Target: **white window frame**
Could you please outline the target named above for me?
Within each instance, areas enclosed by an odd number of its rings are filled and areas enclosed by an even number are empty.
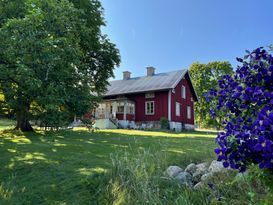
[[[181,97],[184,99],[186,99],[186,88],[183,84],[181,87]]]
[[[187,106],[187,119],[191,119],[191,106]]]
[[[153,101],[146,101],[145,104],[145,115],[154,115],[155,113],[155,102]],[[148,110],[149,106],[149,105],[153,105],[153,111],[152,109],[153,112],[150,111],[152,110]]]
[[[134,106],[127,106],[127,114],[135,114],[134,110]]]
[[[180,116],[181,114],[181,110],[180,103],[178,102],[176,102],[176,116]]]
[[[124,105],[121,105],[117,106],[117,112],[115,113],[122,114],[124,113]],[[121,110],[120,112],[119,108],[123,108],[122,112]]]

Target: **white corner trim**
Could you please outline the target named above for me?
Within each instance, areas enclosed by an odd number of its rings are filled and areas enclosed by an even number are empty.
[[[172,90],[169,90],[168,95],[168,120],[170,123],[171,119],[171,98]]]
[[[199,101],[199,97],[198,96],[194,86],[193,87],[192,80],[190,74],[188,74],[189,78],[193,88],[195,94],[197,99],[197,103]]]

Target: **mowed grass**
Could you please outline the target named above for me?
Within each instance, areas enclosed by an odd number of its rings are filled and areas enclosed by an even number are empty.
[[[110,188],[108,178],[102,177],[111,172],[112,165],[111,156],[122,156],[128,152],[137,157],[139,152],[149,152],[152,156],[154,151],[164,157],[164,167],[161,167],[162,175],[165,168],[169,165],[178,165],[184,168],[188,164],[192,162],[199,163],[199,162],[210,161],[215,158],[213,153],[215,133],[199,132],[191,132],[177,133],[129,130],[103,130],[92,133],[83,130],[52,132],[23,133],[19,132],[1,130],[0,135],[0,204],[106,204],[98,199],[107,197],[100,193],[106,191],[113,192]]]
[[[11,128],[15,126],[15,121],[7,119],[0,119],[0,132],[2,130]]]

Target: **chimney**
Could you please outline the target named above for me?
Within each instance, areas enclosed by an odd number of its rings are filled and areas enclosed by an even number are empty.
[[[130,79],[131,75],[131,72],[127,71],[124,71],[123,74],[123,80],[127,80]]]
[[[155,73],[155,68],[151,66],[149,67],[147,67],[147,76],[153,76]]]

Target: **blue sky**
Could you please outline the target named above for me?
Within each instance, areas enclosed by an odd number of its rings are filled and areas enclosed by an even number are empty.
[[[230,61],[234,68],[237,64],[234,58],[244,55],[245,49],[253,49],[260,46],[266,46],[273,43],[273,0],[167,0],[102,0],[102,4],[105,10],[105,18],[107,22],[107,27],[103,28],[103,32],[107,34],[111,40],[116,44],[120,51],[122,61],[120,67],[115,70],[116,79],[121,79],[123,71],[127,70],[131,71],[133,76],[141,76],[146,74],[146,66],[152,66],[156,67],[156,72],[165,72],[189,67],[193,62],[198,61],[204,63],[217,60],[225,60]]]

